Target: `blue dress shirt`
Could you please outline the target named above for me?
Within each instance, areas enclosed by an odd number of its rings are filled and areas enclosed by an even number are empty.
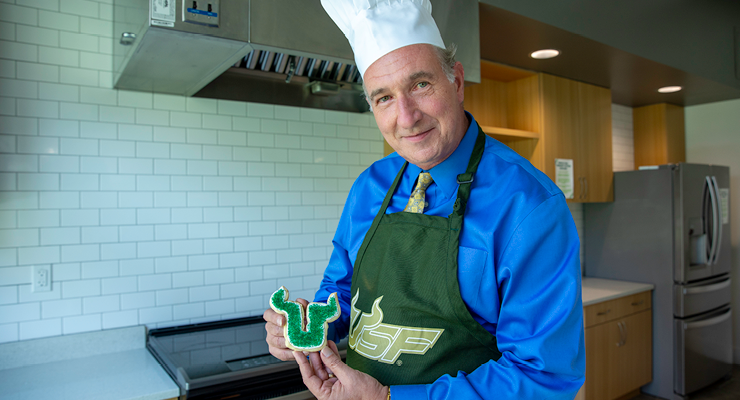
[[[461,232],[458,259],[458,277],[461,296],[475,320],[496,337],[502,358],[485,363],[470,374],[444,375],[431,384],[392,386],[392,398],[467,399],[572,399],[584,381],[585,366],[579,249],[577,232],[562,192],[548,177],[508,147],[487,136],[485,150],[474,181]],[[350,290],[353,267],[358,251],[373,220],[404,159],[394,153],[373,164],[357,178],[349,194],[333,241],[334,249],[314,301],[325,301],[332,292],[337,292],[342,309],[341,318],[331,324],[329,338],[336,341],[348,335],[350,312]],[[478,123],[467,113],[471,121],[469,129],[452,155],[429,171],[434,181],[427,189],[425,214],[447,217],[452,211],[458,186],[456,176],[465,172],[478,132]],[[409,164],[386,213],[403,212],[421,168]]]

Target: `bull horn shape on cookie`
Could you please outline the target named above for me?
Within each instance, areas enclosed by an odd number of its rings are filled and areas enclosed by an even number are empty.
[[[270,307],[276,312],[285,316],[284,334],[287,348],[297,351],[319,351],[326,346],[327,340],[328,323],[336,320],[341,315],[341,309],[338,304],[337,293],[335,292],[330,295],[326,303],[310,302],[307,307],[305,329],[304,325],[304,309],[302,305],[294,301],[289,301],[289,291],[282,285],[278,290],[273,293],[270,299]]]

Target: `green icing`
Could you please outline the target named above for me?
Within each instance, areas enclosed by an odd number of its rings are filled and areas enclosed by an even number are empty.
[[[328,322],[336,320],[341,312],[338,303],[336,293],[332,294],[326,303],[309,303],[307,312],[306,325],[304,329],[303,322],[303,308],[299,303],[288,300],[288,291],[283,286],[271,295],[270,305],[277,312],[286,315],[286,328],[285,332],[292,348],[303,350],[317,350],[324,347],[326,339]]]

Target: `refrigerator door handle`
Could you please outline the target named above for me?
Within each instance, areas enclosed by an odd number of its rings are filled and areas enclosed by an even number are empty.
[[[691,322],[685,323],[683,325],[684,330],[688,330],[693,329],[705,327],[718,324],[725,321],[730,318],[732,314],[729,308],[726,312],[716,317],[708,319],[695,322]]]
[[[715,176],[711,177],[715,193],[715,198],[716,202],[714,206],[716,211],[715,213],[717,220],[715,228],[718,232],[716,239],[716,249],[714,257],[712,264],[716,264],[719,257],[722,240],[723,233],[721,215],[720,190]]]
[[[683,294],[691,295],[692,294],[697,294],[715,291],[721,290],[726,288],[730,286],[731,282],[730,278],[727,279],[721,282],[714,284],[703,286],[688,288],[683,288]]]
[[[717,195],[715,194],[714,185],[711,180],[710,176],[706,176],[706,183],[707,187],[710,197],[710,202],[712,217],[712,234],[710,247],[709,254],[707,260],[707,265],[711,265],[714,263],[714,259],[716,250],[717,240],[717,221],[718,223],[717,214],[716,200]]]

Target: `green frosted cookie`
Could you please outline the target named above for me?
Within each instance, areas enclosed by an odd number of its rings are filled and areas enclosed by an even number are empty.
[[[286,322],[284,326],[284,333],[287,348],[297,351],[319,351],[327,345],[327,337],[328,323],[336,320],[341,315],[341,309],[338,304],[337,293],[332,293],[326,303],[309,303],[307,307],[307,317],[304,319],[304,308],[297,302],[288,300],[290,292],[283,286],[273,293],[270,299],[270,307],[276,312],[286,316]]]

